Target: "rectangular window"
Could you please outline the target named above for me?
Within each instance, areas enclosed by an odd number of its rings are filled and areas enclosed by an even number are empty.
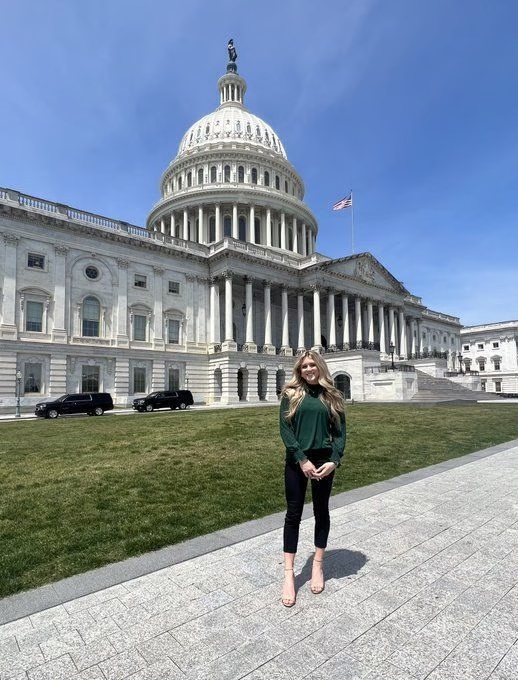
[[[142,367],[134,367],[133,374],[133,389],[134,393],[146,393],[146,369]]]
[[[42,365],[39,363],[27,363],[24,365],[23,384],[23,393],[41,393],[42,377]]]
[[[180,292],[180,283],[176,281],[169,281],[168,284],[168,292],[174,294],[179,294]]]
[[[479,370],[482,371],[480,372],[485,371],[485,362],[481,361],[480,363],[479,361]]]
[[[39,302],[29,301],[26,304],[26,319],[25,330],[33,332],[42,332],[43,303]]]
[[[498,349],[499,347],[499,342],[497,341],[492,343],[492,347],[495,349]]]
[[[498,393],[502,391],[501,386],[501,381],[495,381],[495,392],[499,392]]]
[[[175,368],[170,368],[168,372],[168,387],[169,391],[177,391],[180,387],[180,373],[179,369]]]
[[[168,324],[168,344],[179,344],[180,340],[179,336],[180,334],[180,324],[179,320],[169,319]]]
[[[146,341],[146,316],[142,315],[136,315],[136,313],[133,317],[133,339],[139,341]]]
[[[82,365],[82,383],[81,392],[99,392],[100,376],[100,367],[98,366]]]
[[[482,343],[478,343],[477,345],[477,349],[479,350],[483,350],[484,348],[484,344]]]
[[[463,351],[469,351],[470,347],[470,345],[469,344],[465,344],[464,346],[463,344]],[[423,336],[424,338],[424,333]]]
[[[134,286],[137,287],[143,288],[147,288],[147,277],[143,275],[135,274],[134,281]]]
[[[32,253],[28,253],[27,263],[27,267],[32,268],[43,270],[45,266],[45,256]]]
[[[494,370],[496,371],[500,371],[500,360],[494,360]]]
[[[481,389],[482,391],[486,391],[486,382],[487,381],[483,380],[481,382]]]

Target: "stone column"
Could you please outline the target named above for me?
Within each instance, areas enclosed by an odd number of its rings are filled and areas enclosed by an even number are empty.
[[[246,313],[245,322],[245,337],[246,351],[251,352],[257,352],[257,346],[254,339],[253,299],[253,280],[247,277],[245,280]]]
[[[362,317],[361,298],[357,297],[355,299],[355,313],[356,333],[356,337],[357,349],[361,347],[361,343],[363,342],[362,331]]]
[[[128,326],[128,271],[128,261],[119,257],[117,260],[118,270],[118,286],[117,309],[117,346],[122,347],[129,347]]]
[[[153,348],[159,350],[165,349],[165,343],[163,335],[163,279],[164,269],[157,267],[153,267],[154,275],[154,315],[153,338]]]
[[[207,243],[204,226],[204,215],[203,206],[199,206],[198,211],[198,242],[203,244]]]
[[[415,319],[412,318],[410,321],[410,325],[411,347],[411,354],[415,356],[417,352],[416,339],[416,328],[417,324]]]
[[[319,351],[322,349],[321,340],[321,321],[320,298],[320,290],[315,286],[313,289],[313,345],[312,349]]]
[[[170,233],[171,237],[175,237],[176,235],[176,229],[175,216],[174,212],[172,212],[170,218]]]
[[[217,243],[222,240],[221,216],[220,204],[216,202],[215,207],[215,239]]]
[[[307,235],[306,237],[307,230],[306,225],[304,222],[302,225],[301,235],[302,241],[302,255],[305,256],[307,255]]]
[[[0,338],[10,339],[12,340],[17,338],[16,318],[16,288],[17,266],[17,245],[19,238],[13,234],[9,233],[3,235],[5,246],[5,257],[4,261],[5,265],[3,277],[2,292],[3,303],[2,316],[2,322],[0,326]]]
[[[233,287],[232,276],[228,271],[225,275],[225,338],[222,347],[223,351],[237,351],[237,345],[233,337]]]
[[[185,208],[183,211],[183,240],[188,240],[189,236],[188,229],[188,210]]]
[[[342,294],[342,309],[343,331],[343,337],[342,341],[344,350],[348,350],[350,346],[349,304],[347,295]]]
[[[373,301],[368,299],[367,304],[367,313],[368,335],[368,342],[372,344],[374,343],[374,331],[373,308]]]
[[[303,351],[305,348],[304,325],[304,296],[303,292],[298,292],[297,299],[298,340],[298,351]]]
[[[239,236],[238,213],[238,207],[237,203],[234,203],[232,207],[232,237],[237,240]]]
[[[298,253],[298,233],[297,220],[295,216],[293,216],[292,224],[293,236],[293,251],[294,253]]]
[[[252,203],[249,210],[249,236],[248,241],[252,244],[256,244],[255,237],[255,208]]]
[[[281,293],[282,326],[282,337],[281,350],[284,355],[292,356],[292,350],[289,343],[289,328],[288,305],[288,290],[286,286],[282,286]]]
[[[416,349],[418,354],[421,355],[423,351],[422,334],[422,326],[421,322],[418,318],[416,321],[417,331],[417,338]],[[458,352],[458,347],[457,350]]]
[[[390,343],[394,346],[395,350],[393,351],[397,351],[396,344],[396,333],[395,324],[394,309],[391,305],[389,308],[389,333]]]
[[[280,245],[281,249],[286,249],[286,217],[284,212],[281,212],[281,241]]]
[[[67,342],[67,334],[65,324],[66,292],[66,256],[68,251],[67,247],[60,245],[55,245],[54,286],[54,320],[52,332],[52,342],[63,343]]]
[[[219,344],[220,340],[220,334],[219,305],[219,285],[217,279],[211,279],[210,286],[210,325],[209,344]]]
[[[268,207],[266,213],[266,245],[267,247],[271,247],[272,243],[271,224],[271,209],[272,208]]]
[[[275,349],[272,343],[271,307],[271,283],[268,281],[264,281],[264,329],[265,327],[264,336],[264,346],[263,351],[268,354],[275,354]]]
[[[399,311],[399,318],[400,340],[400,352],[406,359],[408,356],[407,339],[405,318],[403,309],[401,308]]]
[[[329,290],[328,293],[328,324],[329,346],[335,350],[337,342],[336,339],[336,329],[335,306],[335,296],[333,291]]]
[[[386,344],[385,316],[384,308],[384,304],[378,304],[378,314],[379,336],[380,352],[385,354],[387,353]]]

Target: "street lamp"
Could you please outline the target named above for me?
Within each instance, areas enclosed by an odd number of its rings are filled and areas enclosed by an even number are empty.
[[[184,381],[185,385],[185,389],[188,389],[189,383],[189,379],[187,375],[185,375]]]
[[[392,343],[390,343],[389,346],[389,352],[391,356],[391,370],[395,370],[394,357],[395,345]]]
[[[20,418],[20,402],[21,384],[21,380],[22,376],[21,371],[17,371],[16,376],[16,407],[15,416],[16,418]]]
[[[463,358],[462,354],[459,352],[458,356],[459,366],[459,371],[462,376],[463,373],[462,364]]]

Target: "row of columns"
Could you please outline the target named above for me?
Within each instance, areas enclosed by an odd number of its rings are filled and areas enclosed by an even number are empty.
[[[404,310],[393,306],[377,303],[378,326],[375,330],[374,317],[375,301],[354,297],[354,317],[350,320],[349,295],[341,294],[341,321],[340,325],[343,329],[343,344],[360,343],[379,344],[380,353],[388,353],[390,344],[394,345],[396,354],[406,356],[420,352],[424,349],[421,342],[422,336],[421,322],[418,318],[405,317]],[[218,343],[222,341],[220,334],[219,299],[220,291],[218,279],[213,279],[210,285],[210,322],[209,343]],[[245,341],[249,349],[257,345],[253,332],[253,280],[245,277]],[[225,304],[224,335],[223,342],[229,344],[233,343],[233,277],[229,274],[225,276]],[[264,348],[273,347],[272,336],[271,282],[263,282],[264,300]],[[291,349],[289,339],[289,318],[288,287],[281,286],[281,347],[287,353]],[[329,346],[337,346],[337,325],[335,293],[328,290],[327,309],[327,332]],[[313,346],[319,346],[322,333],[321,320],[321,290],[315,286],[312,291],[313,311]],[[300,290],[297,294],[297,349],[302,349],[306,347],[304,320],[304,292]]]
[[[257,212],[254,204],[247,206],[246,214],[238,203],[233,203],[231,217],[231,235],[233,239],[239,240],[239,217],[246,217],[246,242],[256,245],[255,223],[256,215],[261,221],[261,245],[278,247],[306,256],[315,252],[315,234],[312,228],[294,215],[289,215],[283,211],[273,213],[270,207]],[[215,228],[215,242],[222,241],[224,234],[224,223],[222,217],[222,204],[216,203],[205,209],[203,205],[195,209],[184,208],[180,214],[173,212],[168,216],[162,216],[159,221],[154,224],[154,230],[173,237],[177,236],[185,240],[196,241],[206,245],[210,242],[210,217],[214,216]],[[195,223],[197,219],[201,227],[196,235]],[[280,234],[275,233],[275,227],[280,227]],[[291,244],[289,238],[290,226],[292,235]]]

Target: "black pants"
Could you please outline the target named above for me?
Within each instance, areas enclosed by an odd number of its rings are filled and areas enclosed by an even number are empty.
[[[286,462],[285,467],[285,492],[287,504],[287,511],[285,519],[283,540],[284,544],[284,552],[291,553],[297,552],[300,523],[306,494],[308,479],[301,470],[300,465]],[[317,548],[326,549],[330,526],[329,502],[334,474],[334,471],[320,480],[311,480],[314,516],[315,520],[314,543]],[[323,457],[321,451],[313,455],[310,451],[306,456],[317,468],[325,462],[329,462],[329,457]]]

